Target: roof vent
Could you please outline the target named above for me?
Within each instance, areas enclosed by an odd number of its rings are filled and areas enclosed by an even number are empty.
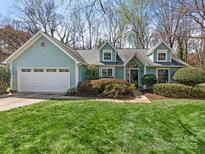
[[[44,48],[46,44],[44,43],[46,42],[41,42],[40,45],[43,49]]]

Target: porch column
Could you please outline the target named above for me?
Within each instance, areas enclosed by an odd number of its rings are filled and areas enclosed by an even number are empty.
[[[144,75],[148,74],[147,73],[146,66],[144,66]],[[143,88],[146,89],[146,85],[144,83]]]
[[[124,80],[127,80],[126,74],[127,76],[126,69],[126,64],[124,67]]]

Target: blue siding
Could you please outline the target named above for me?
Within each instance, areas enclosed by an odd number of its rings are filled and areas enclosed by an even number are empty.
[[[76,78],[75,65],[75,61],[69,57],[54,45],[48,40],[46,38],[42,37],[38,40],[21,55],[16,59],[12,62],[12,69],[13,81],[12,86],[13,84],[13,89],[11,90],[17,90],[17,68],[20,67],[66,67],[70,69],[70,85],[71,87],[75,87],[76,85]],[[46,47],[42,48],[40,46],[40,42],[42,42],[42,41],[46,43]]]
[[[121,79],[124,80],[124,67],[116,67],[115,70],[115,76],[117,79]]]
[[[86,70],[87,66],[85,65],[81,65],[79,68],[79,81],[87,80],[86,79]]]
[[[175,82],[172,78],[175,72],[179,69],[181,68],[170,68],[170,79],[171,77],[170,81],[173,82]]]
[[[149,58],[151,58],[155,61],[153,62],[157,62],[157,50],[167,50],[167,61],[171,61],[172,55],[171,51],[163,42],[161,45],[160,44],[158,48],[154,50],[153,55],[154,56]],[[151,54],[150,56],[152,56]]]
[[[156,75],[156,68],[152,67],[147,67],[146,70],[146,74],[152,74]]]
[[[112,50],[112,62],[115,62],[116,60],[116,52],[114,48],[107,42],[100,50],[99,53],[100,51],[100,55],[99,59],[100,57],[100,62],[103,62],[103,52],[104,48],[106,50]]]

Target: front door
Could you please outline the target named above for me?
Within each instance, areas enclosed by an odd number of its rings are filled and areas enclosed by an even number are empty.
[[[138,83],[138,70],[134,69],[131,69],[130,72],[130,82],[135,84],[137,87]]]

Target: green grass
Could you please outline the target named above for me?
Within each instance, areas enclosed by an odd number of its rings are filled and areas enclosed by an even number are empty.
[[[170,100],[156,100],[151,104],[118,104],[102,102],[82,101],[49,101],[33,105],[4,112],[0,112],[0,153],[56,153],[98,153],[114,153],[118,154],[123,153],[171,153],[205,153],[205,101],[201,100]]]

